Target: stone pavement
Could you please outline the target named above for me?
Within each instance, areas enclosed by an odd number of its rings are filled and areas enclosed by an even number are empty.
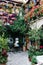
[[[28,53],[26,52],[18,52],[14,53],[10,52],[9,55],[7,65],[31,65],[31,64],[28,60]]]

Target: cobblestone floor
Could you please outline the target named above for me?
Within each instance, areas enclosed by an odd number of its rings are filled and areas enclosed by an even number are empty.
[[[8,61],[7,65],[31,65],[29,61],[28,60],[28,56],[27,52],[22,52],[14,53],[10,52],[9,54]]]

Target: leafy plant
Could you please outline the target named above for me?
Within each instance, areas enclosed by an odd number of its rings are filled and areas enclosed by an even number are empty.
[[[37,54],[35,54],[36,50],[35,46],[31,46],[29,50],[29,55],[31,58],[35,55]]]
[[[0,28],[0,35],[1,37],[4,32],[4,37],[7,37],[8,36],[7,32],[7,28],[6,27],[1,25]]]
[[[33,56],[31,61],[33,61],[31,62],[37,64],[37,61],[36,56]]]
[[[10,29],[14,32],[20,31],[18,32],[24,34],[26,30],[26,25],[24,19],[19,19],[19,17],[16,21],[15,20],[13,25],[10,25]]]
[[[41,39],[43,39],[43,24],[39,29],[40,40]]]
[[[6,63],[7,61],[7,57],[8,57],[7,53],[9,49],[7,42],[7,40],[8,39],[4,38],[4,33],[1,37],[0,35],[0,64]]]
[[[29,31],[28,32],[30,41],[31,40],[35,40],[36,41],[40,39],[39,33],[38,30],[33,29]]]

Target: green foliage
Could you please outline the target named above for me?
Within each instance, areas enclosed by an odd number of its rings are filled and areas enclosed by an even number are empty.
[[[4,37],[7,37],[8,36],[7,29],[5,26],[0,26],[0,35],[1,37],[4,31]]]
[[[35,64],[37,63],[37,61],[36,56],[43,55],[43,50],[39,51],[41,50],[36,50],[35,46],[31,46],[28,53],[30,58],[31,58],[31,62]]]
[[[20,31],[18,32],[24,34],[26,30],[26,25],[24,19],[24,13],[23,8],[21,8],[17,17],[17,20],[15,20],[13,25],[10,25],[11,30],[15,32]]]
[[[29,50],[29,56],[31,59],[32,64],[33,63],[37,63],[36,56],[36,50],[35,46],[31,46]]]
[[[31,40],[35,40],[36,41],[40,39],[39,33],[38,30],[33,29],[29,31],[28,32],[30,41]]]
[[[43,55],[43,51],[34,51],[34,53],[32,52],[30,52],[34,54],[31,56],[31,62],[36,64],[37,62],[36,56],[38,56]]]
[[[0,20],[0,25],[1,27],[3,23],[1,19]]]
[[[29,50],[29,53],[28,53],[31,58],[35,55],[37,54],[35,54],[36,50],[35,46],[31,46]]]
[[[0,36],[1,34],[1,33],[5,32],[6,29],[4,28],[6,27],[0,26]]]
[[[40,27],[39,32],[40,38],[43,39],[43,27]],[[42,24],[42,26],[43,26],[43,25]]]
[[[33,56],[31,61],[33,61],[31,62],[37,64],[37,61],[36,56]]]
[[[34,11],[36,15],[37,14],[40,8],[36,8]]]
[[[0,64],[6,63],[7,62],[7,58],[1,55],[0,56]]]
[[[12,25],[10,25],[10,29],[15,32],[20,31],[19,33],[25,33],[26,29],[26,25],[24,19],[19,19],[13,22],[15,23]]]
[[[35,54],[36,56],[43,55],[43,51],[36,51]]]
[[[9,49],[7,42],[7,40],[8,39],[4,38],[4,33],[1,37],[0,35],[0,64],[6,63],[7,61],[7,53]]]
[[[35,56],[42,55],[43,55],[43,50],[37,49],[35,48],[37,47],[32,44],[30,47],[29,51],[28,52],[28,53],[31,58],[35,55]]]
[[[9,48],[7,43],[8,41],[6,38],[0,37],[0,44],[1,50],[3,48],[7,50],[7,52]]]

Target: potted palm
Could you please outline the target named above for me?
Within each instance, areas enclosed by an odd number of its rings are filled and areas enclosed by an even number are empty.
[[[2,36],[0,36],[0,65],[6,65],[8,54],[7,56],[7,52],[9,48],[7,43],[7,39]]]

